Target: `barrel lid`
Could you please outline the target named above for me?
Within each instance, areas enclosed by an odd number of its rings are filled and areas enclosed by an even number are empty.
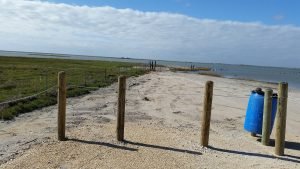
[[[257,88],[254,90],[252,90],[252,93],[256,93],[260,95],[264,95],[264,93],[261,88]]]
[[[272,97],[275,98],[279,97],[278,96],[278,94],[277,93],[273,93]]]

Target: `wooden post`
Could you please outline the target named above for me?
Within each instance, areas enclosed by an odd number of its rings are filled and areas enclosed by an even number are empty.
[[[0,108],[1,114],[1,119],[4,120],[3,113],[2,109],[3,109],[1,104]]]
[[[86,78],[87,75],[86,71],[85,73],[84,71],[84,86],[87,86],[87,76]]]
[[[276,117],[275,144],[275,154],[280,156],[284,155],[285,139],[286,121],[287,106],[288,88],[288,83],[284,82],[282,82],[279,84],[278,93],[278,100]]]
[[[45,86],[45,90],[49,89],[48,88],[48,70],[47,68],[46,73]],[[46,93],[47,93],[47,92],[46,91]]]
[[[58,75],[58,140],[61,141],[62,141],[66,140],[65,135],[66,111],[66,76],[65,72],[59,72]]]
[[[119,141],[123,141],[124,139],[124,132],[125,110],[125,106],[126,84],[126,77],[124,76],[120,76],[118,80],[119,85],[118,100],[118,106],[117,123],[117,140]]]
[[[269,144],[271,128],[271,121],[272,103],[272,97],[273,93],[272,89],[269,88],[265,90],[264,101],[263,121],[262,136],[262,144],[268,146]]]
[[[105,74],[104,78],[105,76],[105,82],[107,79],[107,69],[105,67],[105,72],[104,72]]]
[[[152,66],[151,67],[153,68],[151,69],[153,72],[154,68],[154,61],[150,62],[153,64],[151,64]]]
[[[209,138],[210,123],[211,115],[212,100],[213,94],[213,82],[211,81],[207,81],[205,86],[204,103],[202,117],[201,137],[201,146],[205,146],[206,147],[208,146]]]

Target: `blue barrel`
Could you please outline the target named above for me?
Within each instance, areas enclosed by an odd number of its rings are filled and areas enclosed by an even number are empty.
[[[244,125],[244,129],[252,133],[258,134],[262,134],[263,115],[264,103],[264,92],[260,91],[252,91],[250,98],[249,98]],[[273,94],[272,103],[271,122],[271,129],[270,134],[272,131],[272,130],[275,118],[277,105],[277,96]]]

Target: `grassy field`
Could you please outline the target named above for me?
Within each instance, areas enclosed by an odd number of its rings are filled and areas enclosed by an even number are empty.
[[[97,61],[76,60],[58,59],[34,58],[10,57],[0,57],[0,103],[17,99],[32,95],[49,89],[47,92],[32,98],[21,101],[13,102],[1,107],[0,108],[2,119],[8,120],[19,114],[31,111],[43,107],[56,104],[56,95],[57,75],[59,71],[65,71],[67,75],[68,93],[67,91],[68,97],[72,97],[86,94],[95,89],[89,88],[79,88],[74,86],[99,87],[103,87],[109,85],[114,82],[116,82],[119,75],[136,76],[143,74],[146,72],[141,65],[130,63],[119,62]]]

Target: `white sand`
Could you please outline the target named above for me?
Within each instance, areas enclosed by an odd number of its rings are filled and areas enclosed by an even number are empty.
[[[274,146],[263,146],[253,137],[243,130],[243,125],[248,98],[251,90],[257,87],[277,87],[270,84],[189,74],[166,72],[156,72],[136,78],[128,79],[127,101],[126,106],[125,143],[118,142],[115,137],[116,117],[116,84],[107,88],[101,89],[83,97],[68,99],[67,114],[67,128],[66,135],[70,140],[63,142],[56,141],[56,119],[57,107],[53,106],[22,115],[12,122],[0,122],[0,160],[1,168],[300,168],[300,115],[299,111],[300,91],[291,89],[289,93],[285,156],[281,157],[274,156]],[[202,110],[203,86],[208,79],[215,82],[210,137],[210,148],[200,148],[200,114]],[[145,100],[146,96],[150,101]]]

